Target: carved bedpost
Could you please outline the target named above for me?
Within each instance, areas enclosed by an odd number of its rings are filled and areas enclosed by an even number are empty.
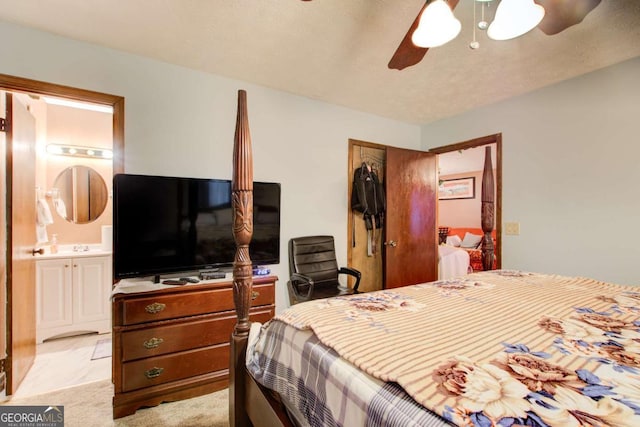
[[[253,168],[251,140],[248,123],[246,94],[245,90],[239,90],[236,125],[234,142],[232,188],[233,218],[233,233],[236,245],[236,251],[233,270],[233,293],[236,310],[237,320],[231,339],[231,350],[229,396],[230,402],[229,408],[231,426],[247,426],[251,425],[246,414],[244,403],[245,390],[244,375],[245,366],[244,361],[250,324],[249,320],[250,298],[252,290],[252,266],[249,254],[249,246],[253,232]]]
[[[482,258],[483,270],[487,271],[493,269],[495,255],[494,253],[495,249],[492,235],[495,219],[495,210],[494,205],[495,197],[493,169],[491,155],[491,146],[485,147],[485,158],[482,182],[481,207],[481,223],[484,236],[482,246]]]

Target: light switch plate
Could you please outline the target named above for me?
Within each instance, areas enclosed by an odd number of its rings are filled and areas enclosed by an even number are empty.
[[[517,222],[507,222],[503,225],[505,225],[505,234],[508,235],[519,235],[520,233],[520,224]]]

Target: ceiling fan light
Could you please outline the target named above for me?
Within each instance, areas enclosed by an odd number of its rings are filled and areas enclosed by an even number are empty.
[[[426,7],[421,16],[418,26],[412,36],[412,42],[417,46],[427,48],[440,46],[454,39],[459,33],[461,29],[461,24],[459,20],[455,18],[451,9],[445,1],[441,0],[434,0]]]
[[[508,40],[522,35],[528,32],[537,26],[541,21],[545,15],[545,11],[543,7],[537,4],[532,0],[502,0],[496,9],[495,18],[488,28],[487,33],[488,37],[495,40]]]

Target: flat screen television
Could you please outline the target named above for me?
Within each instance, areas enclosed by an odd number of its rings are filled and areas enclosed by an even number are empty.
[[[114,275],[116,279],[147,276],[157,276],[189,271],[208,270],[233,266],[236,248],[232,232],[232,193],[230,180],[124,174],[117,174],[114,178],[113,193],[114,216],[113,221]],[[281,188],[279,183],[254,182],[253,235],[249,250],[253,265],[279,264],[280,242],[280,204]]]

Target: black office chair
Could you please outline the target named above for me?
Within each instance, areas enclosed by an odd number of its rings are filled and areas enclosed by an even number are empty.
[[[334,240],[333,236],[307,236],[289,239],[289,267],[290,279],[288,283],[289,294],[292,304],[310,300],[357,293],[362,273],[355,269],[346,267],[339,268],[336,260]],[[340,274],[346,274],[355,277],[355,283],[353,288],[343,287],[338,279]]]

